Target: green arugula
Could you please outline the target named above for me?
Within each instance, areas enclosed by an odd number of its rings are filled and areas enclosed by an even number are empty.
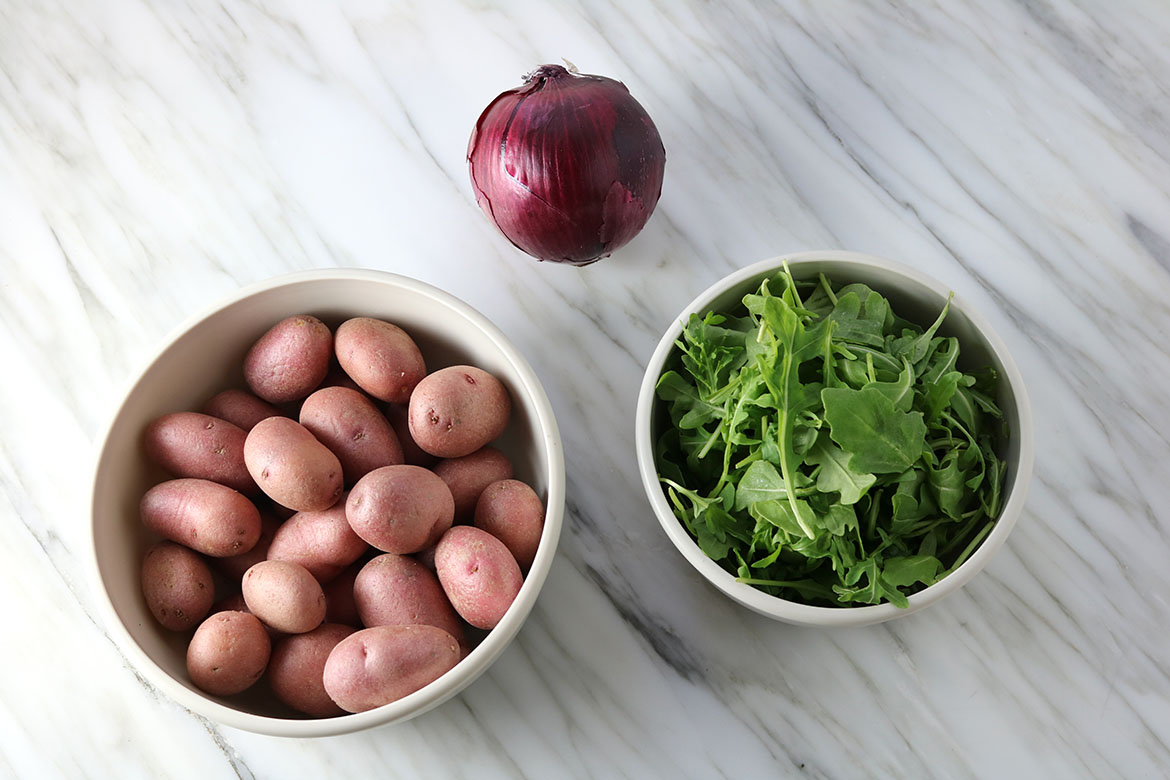
[[[1008,432],[995,401],[997,376],[992,368],[962,369],[957,338],[938,335],[950,305],[925,329],[897,316],[884,296],[861,283],[836,287],[823,274],[813,283],[796,282],[786,267],[744,298],[740,311],[691,315],[656,387],[662,406],[655,456],[663,487],[676,515],[705,553],[741,580],[770,594],[815,605],[844,606],[884,603],[907,606],[907,597],[954,571],[986,537],[999,514],[1005,466],[997,451]]]

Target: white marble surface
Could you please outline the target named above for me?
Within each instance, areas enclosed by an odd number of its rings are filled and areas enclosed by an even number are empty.
[[[346,0],[330,3],[0,0],[0,594],[0,777],[806,776],[811,777],[1163,777],[1170,773],[1170,353],[1170,5],[1054,0],[925,3],[525,2]],[[531,360],[556,406],[569,462],[569,504],[559,557],[532,617],[501,661],[459,698],[407,724],[334,739],[287,741],[216,727],[164,699],[135,674],[99,624],[86,571],[87,487],[93,441],[129,379],[173,325],[241,284],[299,268],[359,265],[408,273],[459,295],[497,322]],[[643,364],[668,321],[698,291],[733,268],[782,252],[831,246],[896,257],[946,280],[984,310],[1020,361],[1035,405],[1038,448],[1029,506],[1003,553],[958,596],[896,623],[845,632],[786,628],[734,606],[701,581],[663,537],[634,474],[632,413]],[[657,121],[669,156],[662,202],[644,233],[616,257],[585,269],[535,264],[499,237],[476,208],[465,170],[465,143],[479,110],[533,66],[561,58],[624,81]]]

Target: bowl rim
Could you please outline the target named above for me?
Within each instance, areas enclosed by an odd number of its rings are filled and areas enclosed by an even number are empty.
[[[88,580],[95,589],[98,611],[107,631],[124,656],[150,685],[198,716],[241,730],[278,737],[321,737],[351,733],[417,716],[453,697],[485,671],[510,644],[531,611],[551,567],[562,529],[565,499],[565,476],[562,443],[554,412],[541,383],[525,357],[494,323],[461,299],[421,280],[391,272],[359,268],[313,269],[285,274],[248,284],[191,314],[163,338],[161,345],[124,384],[119,403],[95,439],[89,489],[88,558]],[[119,616],[105,586],[97,554],[98,483],[111,435],[131,396],[157,362],[182,336],[216,313],[250,297],[281,287],[324,281],[351,281],[368,282],[406,289],[454,309],[479,328],[512,365],[534,409],[534,425],[548,452],[543,464],[549,475],[544,529],[536,557],[515,600],[499,624],[477,646],[450,671],[418,691],[374,710],[327,718],[282,718],[245,712],[217,702],[182,685],[149,657],[133,638]]]
[[[1034,454],[1034,426],[1031,407],[1021,372],[1000,336],[968,300],[956,293],[950,303],[980,332],[1003,367],[1005,377],[1015,396],[1020,430],[1012,432],[1019,438],[1020,456],[1015,479],[997,521],[990,533],[959,568],[939,582],[908,597],[909,606],[900,608],[888,603],[849,608],[812,606],[772,596],[741,582],[704,554],[672,512],[659,485],[650,428],[651,413],[655,402],[655,386],[675,341],[681,336],[683,323],[692,312],[706,312],[716,297],[756,276],[780,269],[786,261],[792,267],[819,262],[846,262],[892,272],[928,288],[945,299],[953,288],[916,268],[875,255],[842,250],[809,250],[772,257],[753,263],[718,280],[696,296],[672,321],[648,361],[639,392],[635,418],[635,447],[640,477],[656,518],[678,551],[715,587],[740,604],[766,616],[786,623],[831,627],[862,626],[908,615],[935,603],[966,585],[1003,545],[1024,508],[1032,473]]]

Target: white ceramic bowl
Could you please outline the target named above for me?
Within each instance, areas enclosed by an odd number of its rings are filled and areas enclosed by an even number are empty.
[[[134,381],[100,442],[92,495],[92,553],[96,588],[109,632],[144,678],[184,707],[220,723],[258,733],[296,737],[342,734],[414,717],[456,694],[480,675],[514,638],[533,606],[553,560],[561,528],[564,502],[563,452],[553,411],[539,381],[526,361],[493,324],[465,303],[434,287],[406,277],[368,270],[322,270],[289,275],[247,287],[222,303],[194,317],[178,329]],[[186,634],[170,633],[157,625],[147,608],[140,587],[140,563],[146,548],[155,540],[139,520],[138,503],[145,490],[167,476],[146,460],[140,440],[149,421],[166,412],[198,409],[209,396],[229,386],[244,387],[241,366],[246,351],[257,338],[280,319],[300,313],[314,314],[332,327],[351,316],[369,316],[393,321],[409,332],[420,346],[430,370],[452,364],[474,364],[498,376],[509,389],[514,406],[508,429],[497,445],[511,457],[517,478],[526,481],[545,499],[547,509],[541,546],[520,592],[500,624],[457,666],[430,685],[398,701],[367,712],[323,719],[290,717],[266,692],[248,692],[229,699],[206,695],[189,682],[185,667]]]
[[[719,590],[741,604],[764,615],[787,623],[824,626],[861,626],[904,616],[931,605],[964,586],[982,569],[1005,542],[1024,507],[1034,456],[1032,415],[1021,374],[1002,340],[962,296],[955,295],[940,334],[958,337],[961,346],[960,365],[971,367],[993,365],[1000,374],[998,402],[1011,432],[1000,453],[1006,462],[1003,508],[996,524],[985,540],[959,568],[941,581],[909,597],[908,608],[885,604],[849,608],[811,606],[775,597],[741,582],[704,554],[673,513],[660,484],[654,460],[653,435],[659,409],[654,390],[664,365],[690,314],[733,310],[745,294],[757,288],[763,279],[774,275],[786,260],[795,279],[814,277],[821,272],[839,284],[861,281],[885,295],[898,315],[925,324],[933,322],[946,301],[950,287],[906,265],[860,253],[829,250],[804,252],[762,261],[727,276],[708,288],[686,307],[663,336],[646,369],[637,404],[635,437],[638,466],[647,495],[661,526],[684,557]]]

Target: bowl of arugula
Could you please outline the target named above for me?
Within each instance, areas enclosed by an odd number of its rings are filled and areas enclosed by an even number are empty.
[[[940,282],[908,266],[860,253],[817,250],[766,260],[729,275],[698,296],[664,335],[648,364],[637,406],[636,445],[640,474],[654,512],[675,546],[707,580],[740,604],[785,623],[853,627],[880,622],[920,610],[967,584],[1002,546],[1023,509],[1034,458],[1033,423],[1022,377],[1002,340],[968,302]]]

